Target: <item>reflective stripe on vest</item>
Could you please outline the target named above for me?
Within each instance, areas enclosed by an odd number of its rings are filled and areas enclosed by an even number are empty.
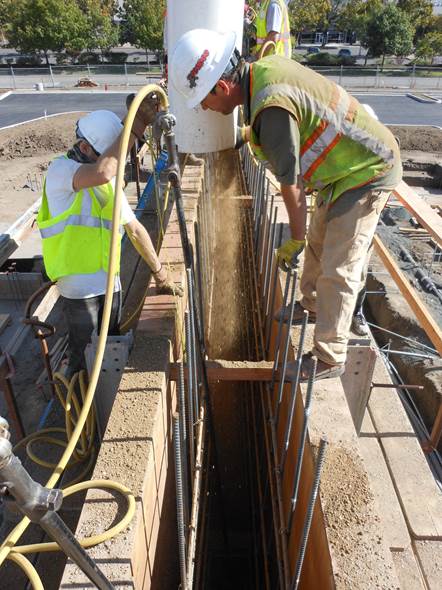
[[[321,150],[326,148],[336,135],[341,134],[362,143],[371,151],[383,159],[387,162],[392,162],[393,158],[393,154],[389,149],[367,133],[353,125],[353,121],[355,112],[355,99],[347,94],[341,96],[337,108],[325,107],[305,92],[293,86],[285,84],[268,85],[251,98],[251,112],[253,113],[260,103],[268,98],[282,93],[301,104],[311,106],[312,110],[321,118],[323,128],[329,130],[325,138],[320,142],[320,139],[323,134],[319,135],[317,152],[322,143]],[[304,145],[310,140],[306,140],[301,147],[301,155]],[[343,90],[336,86],[340,92]],[[317,128],[319,133],[321,128]]]
[[[281,30],[279,33],[279,38],[275,45],[275,53],[286,57],[291,58],[292,54],[292,50],[288,12],[284,0],[277,0],[280,7],[282,19],[281,22]],[[262,4],[255,22],[256,30],[256,44],[252,51],[255,53],[259,53],[267,37],[267,15],[268,9],[272,0],[266,0]]]
[[[320,189],[333,184],[333,190],[326,193],[333,200],[350,188],[363,185],[384,174],[395,165],[400,166],[399,153],[393,137],[389,131],[376,121],[367,118],[362,106],[342,88],[297,64],[272,56],[263,59],[250,66],[250,83],[251,89],[250,122],[252,127],[251,146],[258,158],[265,159],[253,129],[253,124],[258,114],[266,107],[279,107],[288,110],[297,121],[301,140],[299,157],[302,176],[308,187]],[[350,153],[354,153],[354,161],[349,160]],[[259,82],[255,82],[257,70]]]
[[[287,40],[291,39],[291,36],[289,32],[280,32],[282,33],[278,33],[279,39],[284,41]],[[267,37],[257,37],[256,40],[257,43],[261,45],[264,43]]]
[[[60,221],[50,227],[40,229],[41,238],[47,238],[52,237],[63,232],[67,226],[76,226],[93,227],[98,228],[103,227],[110,231],[112,227],[112,222],[89,216],[77,215],[70,215],[66,220]]]
[[[109,255],[114,199],[114,191],[111,183],[99,187],[86,189],[77,192],[70,207],[55,217],[52,216],[49,209],[45,181],[43,189],[42,203],[37,218],[37,222],[42,238],[43,255],[46,271],[51,280],[57,280],[64,276],[80,274],[92,274],[101,270],[108,271],[109,265]],[[104,206],[93,191],[100,191],[104,199]],[[117,248],[118,263],[117,272],[119,272],[120,246],[121,238]],[[123,228],[120,224],[119,230],[120,238]]]

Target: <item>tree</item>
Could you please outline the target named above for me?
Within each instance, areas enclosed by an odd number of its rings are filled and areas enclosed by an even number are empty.
[[[341,30],[355,32],[358,38],[362,43],[365,38],[368,22],[371,16],[382,9],[382,0],[348,0],[342,8],[336,19],[336,26]]]
[[[437,15],[435,16],[434,16],[430,25],[429,28],[430,31],[442,32],[442,15]]]
[[[412,51],[413,43],[414,28],[410,21],[409,17],[401,10],[394,5],[390,4],[385,6],[378,12],[371,15],[367,24],[367,30],[365,42],[369,50],[370,54],[374,57],[382,56],[382,66],[383,66],[386,55],[406,56]]]
[[[68,47],[77,48],[83,48],[85,43],[85,35],[86,25],[84,16],[75,0],[12,0],[9,4],[7,33],[9,44],[23,52],[44,53],[47,65],[49,66],[48,51],[60,51]]]
[[[327,16],[331,7],[330,0],[315,0],[315,2],[311,2],[311,0],[293,0],[288,7],[290,23],[290,28],[294,33],[298,34],[304,30],[309,29],[323,28],[327,20]]]
[[[397,7],[407,14],[410,20],[413,24],[416,30],[415,35],[415,41],[422,37],[429,29],[430,26],[433,19],[433,5],[431,0],[397,0]]]
[[[99,48],[101,52],[106,51],[118,44],[119,38],[118,26],[114,24],[113,19],[115,8],[113,0],[76,0],[84,15],[86,23],[86,47],[90,52],[94,49]]]
[[[423,60],[429,60],[433,61],[433,58],[437,55],[442,55],[442,32],[432,31],[434,32],[427,33],[419,42],[416,49],[416,57]]]
[[[148,50],[160,51],[163,47],[163,18],[165,7],[165,0],[124,0],[121,15],[123,19],[124,35],[124,39],[138,47],[144,49],[146,53],[146,60]]]

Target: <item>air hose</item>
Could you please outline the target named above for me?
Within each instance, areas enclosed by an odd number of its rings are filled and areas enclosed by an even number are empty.
[[[90,413],[104,355],[110,320],[112,299],[114,288],[114,278],[117,272],[119,231],[125,163],[132,125],[143,100],[148,94],[154,93],[158,95],[163,108],[168,109],[168,98],[160,86],[150,84],[145,86],[138,92],[129,109],[124,125],[119,152],[112,226],[112,231],[104,308],[95,359],[82,406],[73,429],[68,428],[68,440],[62,456],[46,484],[46,488],[54,488],[72,457],[78,454],[78,443],[83,434]],[[25,516],[0,545],[0,567],[7,558],[17,564],[27,575],[34,590],[43,590],[43,585],[33,565],[24,555],[30,553],[61,550],[56,543],[42,543],[18,546],[17,542],[30,524],[30,519]],[[103,533],[82,539],[80,543],[85,548],[94,546],[113,537],[126,528],[132,519],[135,512],[135,499],[132,492],[122,484],[106,480],[92,480],[74,484],[63,490],[65,496],[93,488],[109,489],[120,492],[127,499],[127,510],[125,516],[115,525]]]

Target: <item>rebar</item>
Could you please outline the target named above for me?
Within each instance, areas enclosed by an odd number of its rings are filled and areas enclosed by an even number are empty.
[[[184,314],[186,341],[186,361],[188,376],[187,385],[188,383],[187,392],[187,406],[188,432],[190,455],[190,466],[191,474],[193,474],[194,468],[194,459],[195,455],[194,448],[194,415],[193,392],[193,373],[192,368],[193,364],[192,357],[192,347],[191,342],[192,334],[190,322],[190,315],[187,309]],[[184,374],[182,386],[184,389]]]
[[[430,351],[436,355],[438,354],[436,350],[422,343],[392,331],[382,327],[370,322],[367,322],[367,325],[374,328],[397,337],[405,341],[407,341],[419,347],[425,348]]]
[[[270,185],[267,180],[267,187],[265,193],[264,202],[264,206],[263,211],[261,215],[261,222],[259,225],[258,229],[257,246],[256,250],[257,254],[257,261],[259,261],[259,276],[261,276],[263,267],[265,252],[268,238],[268,234],[270,227],[270,219],[267,214],[269,201],[270,197]],[[273,201],[274,197],[272,194],[271,200]]]
[[[192,370],[193,374],[192,382],[194,387],[193,391],[194,415],[197,416],[199,412],[198,411],[199,404],[198,397],[198,386],[199,388],[197,366],[195,323],[195,308],[193,284],[193,274],[191,268],[186,268],[188,291],[188,300],[190,321],[192,352],[192,362],[189,369]]]
[[[189,469],[188,444],[188,439],[186,425],[186,406],[184,380],[184,367],[183,363],[179,363],[179,370],[178,395],[178,403],[180,423],[180,439],[182,458],[183,492],[184,504],[184,518],[185,526],[187,527],[189,520],[189,477],[188,473]]]
[[[271,270],[273,262],[273,253],[275,248],[276,236],[276,222],[278,210],[278,206],[274,208],[274,196],[273,194],[269,214],[269,225],[270,223],[269,238],[267,244],[267,249],[265,257],[266,259],[266,263],[264,271],[264,279],[262,283],[262,299],[264,303],[264,316],[266,312],[268,296],[268,290],[270,279]]]
[[[187,576],[188,589],[193,588],[193,581],[195,561],[195,555],[197,535],[198,521],[200,505],[202,474],[204,451],[205,419],[204,407],[201,405],[200,410],[197,434],[197,442],[195,466],[193,486],[192,505],[191,519],[189,526],[189,536],[187,562],[187,568],[188,578]]]
[[[281,314],[278,325],[278,329],[275,346],[275,355],[272,374],[271,387],[272,391],[274,387],[276,372],[279,361],[281,339],[283,320],[283,314]],[[283,298],[283,309],[285,309],[287,305],[288,296],[290,283],[290,274],[286,279]]]
[[[174,413],[173,420],[173,436],[175,467],[176,491],[177,518],[178,536],[179,562],[180,566],[181,586],[182,590],[187,590],[186,555],[186,543],[185,532],[184,509],[183,484],[182,463],[181,446],[180,419],[178,415]]]
[[[204,306],[203,281],[202,283],[202,265],[200,244],[199,226],[197,222],[195,222],[194,225],[195,246],[196,252],[196,264],[197,286],[198,286],[197,290],[198,294],[197,299],[199,309],[199,313],[202,333],[205,335]]]
[[[306,518],[303,530],[302,537],[294,574],[292,581],[290,590],[297,590],[300,580],[304,558],[310,530],[318,492],[320,480],[325,458],[325,453],[327,444],[327,440],[321,437],[318,454],[316,463],[314,479],[307,509]]]
[[[268,201],[266,204],[266,209],[265,214],[266,224],[263,242],[261,251],[260,260],[259,277],[262,278],[263,272],[268,265],[268,260],[270,248],[271,240],[272,220],[273,216],[274,200],[274,194],[272,193],[270,197],[270,206],[268,209]],[[270,184],[267,180],[267,190],[270,191]],[[263,283],[261,280],[261,287]]]
[[[297,503],[300,482],[303,459],[306,439],[309,419],[311,410],[311,404],[314,380],[316,375],[317,361],[316,357],[312,357],[312,364],[309,375],[307,388],[306,399],[304,409],[304,416],[298,449],[296,463],[293,485],[293,490],[291,498],[287,526],[288,535],[290,535],[294,513]]]
[[[254,250],[256,253],[256,242],[257,232],[259,224],[261,217],[262,209],[261,194],[260,188],[261,174],[261,164],[255,167],[257,171],[256,174],[256,180],[253,192],[253,195],[256,201],[256,205],[255,214],[253,236]]]
[[[265,449],[265,453],[267,462],[268,480],[268,484],[270,492],[270,500],[272,508],[273,524],[273,529],[276,553],[276,557],[279,581],[279,587],[283,590],[286,586],[286,578],[284,570],[283,549],[282,545],[283,541],[283,537],[280,533],[280,528],[278,524],[279,515],[278,510],[278,504],[275,492],[275,483],[273,475],[276,472],[272,469],[271,454],[271,441],[269,440],[268,423],[269,423],[266,417],[267,413],[265,409],[265,394],[264,387],[260,384],[261,402],[261,410],[263,422]]]
[[[288,281],[292,283],[289,308],[289,320],[286,326],[286,335],[284,343],[282,362],[280,366],[280,379],[278,387],[276,411],[275,416],[275,428],[277,428],[282,400],[287,364],[289,344],[290,344],[291,328],[293,317],[295,302],[297,279],[297,272],[290,270]]]
[[[388,348],[387,353],[390,354],[394,354],[406,356],[414,358],[427,359],[434,359],[436,355],[428,355],[416,353],[407,352],[399,350],[395,350]],[[381,348],[380,350],[384,352]]]
[[[284,471],[290,440],[295,410],[297,393],[302,363],[303,350],[309,314],[307,310],[304,310],[304,314],[301,327],[295,364],[295,375],[291,385],[289,410],[287,418],[281,461],[281,470]]]
[[[288,548],[287,539],[285,533],[284,522],[284,511],[281,478],[281,473],[279,468],[278,451],[276,429],[276,423],[273,415],[272,406],[272,399],[271,395],[272,391],[267,385],[267,406],[268,424],[270,429],[273,460],[273,469],[276,485],[278,516],[278,520],[275,524],[280,539],[284,573],[285,587],[288,587],[289,582],[290,568],[288,554]]]
[[[278,263],[274,255],[274,268],[273,279],[269,296],[269,301],[270,305],[267,305],[265,311],[265,315],[267,319],[265,328],[266,334],[265,352],[268,353],[269,352],[271,333],[271,329],[273,318],[276,290],[277,283],[279,274],[278,269]],[[283,225],[284,224],[280,223],[276,247],[280,246],[282,242],[283,229]],[[277,215],[277,208],[275,208],[275,215]]]

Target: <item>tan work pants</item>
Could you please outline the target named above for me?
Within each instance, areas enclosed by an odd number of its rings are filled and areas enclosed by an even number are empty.
[[[320,360],[333,365],[345,364],[348,338],[357,296],[361,286],[361,279],[380,214],[392,191],[367,191],[347,208],[339,205],[339,213],[335,215],[331,208],[324,204],[316,205],[311,217],[307,238],[303,271],[300,288],[302,296],[300,305],[316,314],[313,353]],[[347,194],[343,194],[339,199],[346,199]]]

